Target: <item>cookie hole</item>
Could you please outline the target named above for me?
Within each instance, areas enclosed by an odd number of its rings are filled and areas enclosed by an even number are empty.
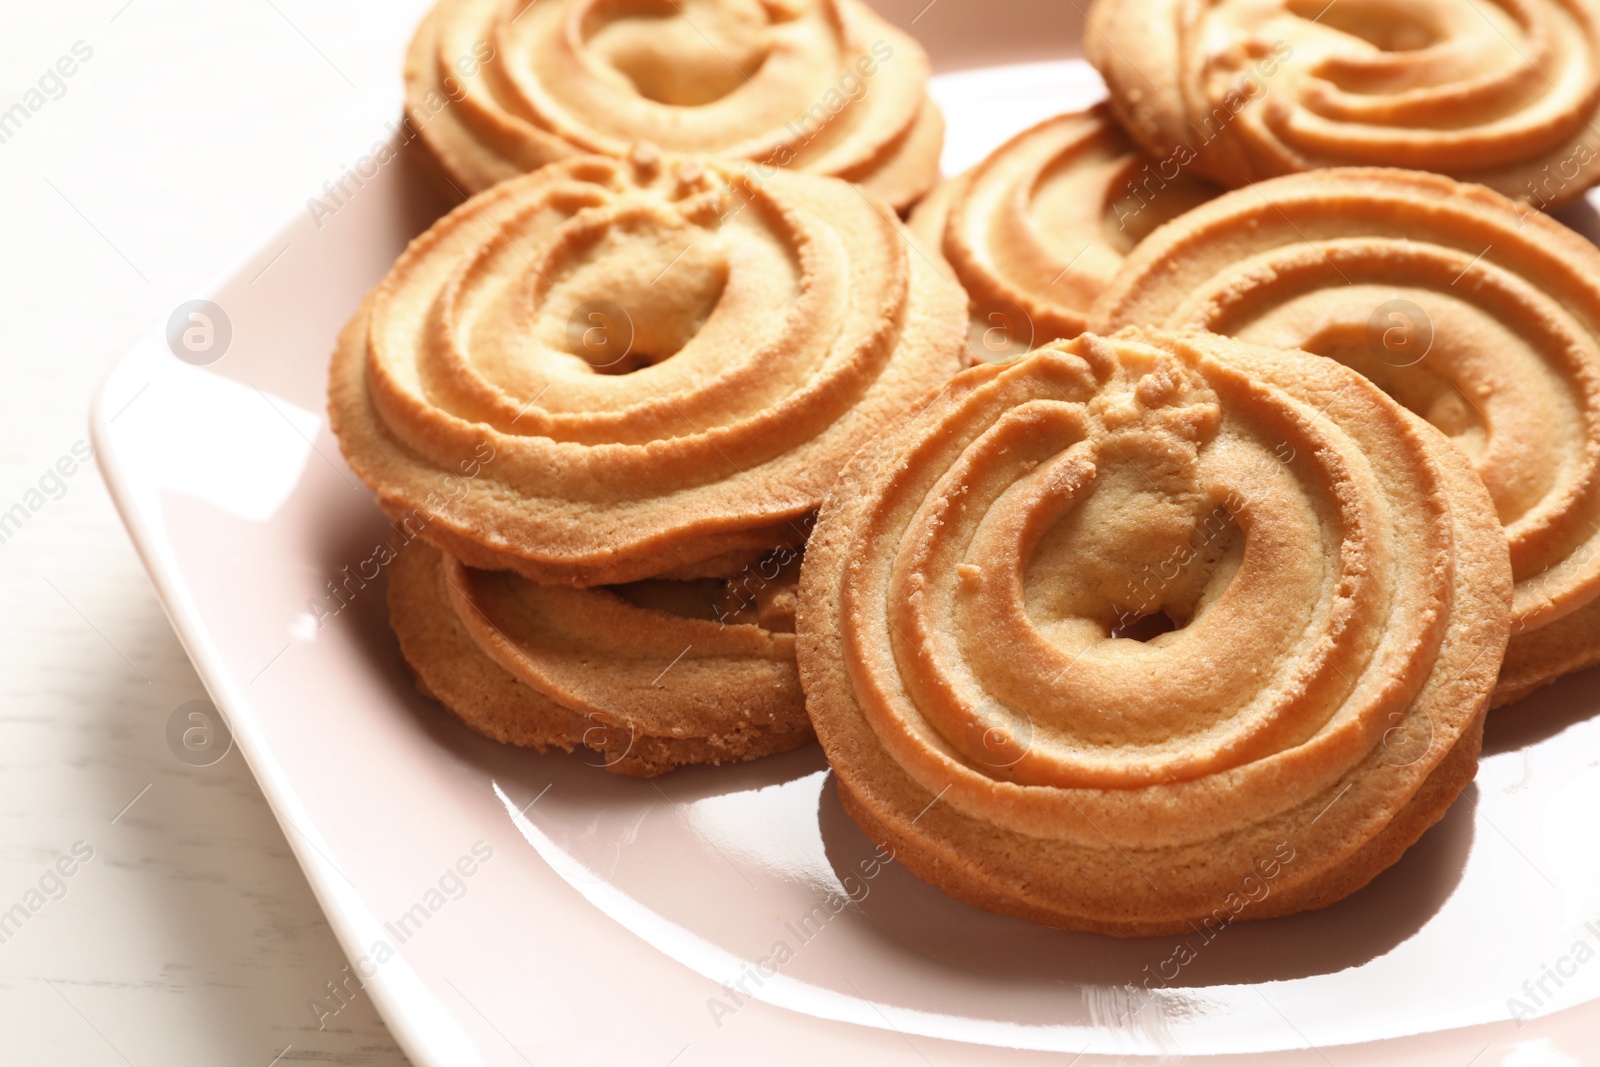
[[[713,238],[688,226],[661,227],[646,221],[634,220],[617,225],[558,269],[551,293],[541,306],[540,315],[548,321],[569,307],[561,333],[552,336],[541,328],[553,345],[582,360],[594,374],[605,376],[624,376],[664,362],[680,352],[700,333],[717,308],[727,282],[727,265]]]
[[[1147,439],[1129,435],[1105,452],[1093,485],[1037,542],[1023,580],[1026,611],[1036,627],[1051,640],[1072,649],[1114,638],[1145,643],[1190,625],[1223,596],[1242,557],[1245,538],[1238,520],[1242,502],[1223,488],[1213,497],[1194,494],[1195,478],[1156,449],[1157,435]],[[1164,486],[1149,474],[1163,464],[1178,471]]]
[[[589,50],[628,80],[640,95],[656,103],[676,107],[698,107],[714,103],[740,88],[762,68],[769,52],[762,36],[769,16],[756,5],[724,5],[709,19],[702,13],[693,24],[672,0],[616,0],[593,7],[585,35]]]
[[[1148,642],[1162,635],[1176,631],[1180,627],[1163,609],[1153,613],[1137,617],[1117,625],[1110,632],[1111,638]]]

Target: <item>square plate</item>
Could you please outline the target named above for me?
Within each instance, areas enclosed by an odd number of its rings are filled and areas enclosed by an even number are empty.
[[[1591,831],[1600,800],[1596,675],[1571,677],[1492,720],[1479,777],[1442,823],[1366,890],[1324,911],[1228,929],[1214,938],[1119,940],[1052,931],[967,908],[873,855],[873,846],[842,810],[817,747],[738,767],[688,769],[651,783],[609,777],[576,756],[537,756],[476,737],[414,690],[387,627],[383,577],[371,557],[390,529],[341,458],[323,417],[326,363],[336,332],[407,242],[441,211],[404,147],[333,214],[297,220],[210,295],[220,357],[201,367],[175,357],[164,334],[150,337],[118,361],[96,396],[91,427],[106,480],[174,625],[281,823],[351,962],[348,989],[364,987],[417,1064],[818,1062],[993,1064],[1230,1053],[1261,1065],[1326,1063],[1314,1046],[1363,1044],[1367,1063],[1464,1063],[1583,1062],[1600,1018],[1600,853]],[[968,166],[1015,130],[1100,97],[1100,80],[1076,55],[1077,16],[1045,4],[985,5],[947,0],[938,9],[896,4],[885,13],[916,26],[942,72],[933,87],[950,123],[946,173]],[[1563,218],[1593,234],[1595,213],[1584,204]]]

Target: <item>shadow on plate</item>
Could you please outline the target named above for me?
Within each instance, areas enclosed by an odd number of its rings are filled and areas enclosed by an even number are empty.
[[[1443,905],[1459,882],[1473,841],[1476,786],[1471,786],[1438,825],[1434,826],[1394,865],[1353,896],[1324,909],[1288,917],[1233,925],[1207,944],[1200,936],[1126,939],[1060,931],[976,909],[947,896],[897,864],[886,867],[858,908],[883,935],[921,956],[958,968],[1024,982],[1087,986],[1145,985],[1147,971],[1166,970],[1178,944],[1187,940],[1195,957],[1169,980],[1156,977],[1150,985],[1176,989],[1292,980],[1349,969],[1381,956],[1417,933]],[[875,846],[842,808],[832,775],[821,797],[818,816],[829,860],[841,877],[875,854]]]
[[[1600,244],[1600,214],[1586,197],[1551,213],[1552,217],[1596,244]]]
[[[1572,726],[1592,718],[1600,707],[1600,667],[1567,676],[1535,691],[1516,703],[1490,712],[1486,723],[1483,751],[1485,757],[1525,749],[1556,736]]]
[[[572,753],[554,751],[543,754],[495,741],[472,731],[441,704],[417,690],[388,621],[386,575],[378,577],[340,616],[381,689],[391,697],[397,714],[405,714],[429,742],[503,786],[511,797],[535,795],[547,785],[557,783],[565,800],[574,805],[630,806],[667,800],[680,806],[713,796],[746,792],[798,779],[828,767],[819,746],[813,743],[794,751],[734,765],[685,767],[660,778],[643,780],[604,772],[599,754],[580,747]],[[332,538],[322,552],[324,566],[334,575],[348,560],[364,558],[388,529],[375,508],[369,532]]]
[[[1123,939],[1054,930],[967,906],[891,863],[873,880],[871,892],[852,908],[859,936],[877,940],[894,955],[904,953],[999,982],[1081,987],[1143,985],[1186,939],[1195,955],[1172,979],[1151,982],[1171,990],[1292,980],[1342,971],[1379,958],[1417,933],[1441,908],[1459,883],[1473,841],[1476,786],[1471,786],[1449,813],[1396,863],[1354,896],[1321,910],[1278,919],[1237,923],[1207,944],[1199,936]],[[424,737],[474,774],[497,782],[514,802],[537,797],[548,786],[556,787],[564,810],[621,813],[668,802],[682,807],[710,797],[749,793],[818,773],[828,766],[818,745],[744,764],[685,768],[655,780],[639,780],[603,773],[593,752],[537,754],[483,738],[414,688],[388,625],[381,578],[347,609],[353,638],[382,686],[393,696],[396,715],[407,716]],[[840,880],[875,854],[876,847],[842,809],[831,773],[821,788],[816,819],[826,860]],[[360,533],[329,540],[331,574],[341,566],[342,555],[366,545]]]

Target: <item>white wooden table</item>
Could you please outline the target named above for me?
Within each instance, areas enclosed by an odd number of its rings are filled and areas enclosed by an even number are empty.
[[[259,1065],[305,1061],[388,1065],[406,1062],[368,1001],[360,997],[319,1031],[311,1003],[346,964],[274,820],[237,751],[208,767],[191,767],[170,752],[164,730],[175,707],[205,694],[171,630],[92,465],[80,466],[90,392],[115,355],[267,239],[379,137],[396,113],[400,53],[423,3],[368,0],[5,0],[0,49],[0,598],[0,1016],[0,1059],[9,1064]]]

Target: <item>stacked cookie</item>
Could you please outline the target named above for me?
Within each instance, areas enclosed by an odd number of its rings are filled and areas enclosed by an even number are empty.
[[[626,160],[581,156],[499,184],[453,211],[413,243],[345,331],[331,368],[329,417],[350,465],[372,488],[399,532],[420,538],[392,567],[394,629],[420,684],[477,729],[499,739],[540,748],[587,746],[613,771],[648,776],[685,763],[747,759],[800,745],[811,737],[793,661],[793,583],[812,516],[839,470],[872,435],[963,365],[962,295],[912,252],[894,215],[840,180],[677,158],[642,148]]]
[[[1132,936],[1174,932],[1316,908],[1350,894],[1399,857],[1473,780],[1487,709],[1600,660],[1600,250],[1539,212],[1600,180],[1591,139],[1600,98],[1600,3],[1540,0],[1484,15],[1464,0],[1414,7],[1098,1],[1089,13],[1088,53],[1108,81],[1109,103],[1033,126],[931,193],[942,132],[920,48],[851,0],[697,0],[667,12],[557,0],[535,6],[444,0],[419,29],[406,67],[410,116],[450,183],[476,194],[414,242],[342,335],[330,377],[330,417],[350,465],[374,490],[404,545],[391,569],[392,624],[419,686],[485,735],[534,748],[584,748],[604,768],[631,776],[757,757],[821,739],[847,811],[914,872],[974,905],[1065,928]]]

